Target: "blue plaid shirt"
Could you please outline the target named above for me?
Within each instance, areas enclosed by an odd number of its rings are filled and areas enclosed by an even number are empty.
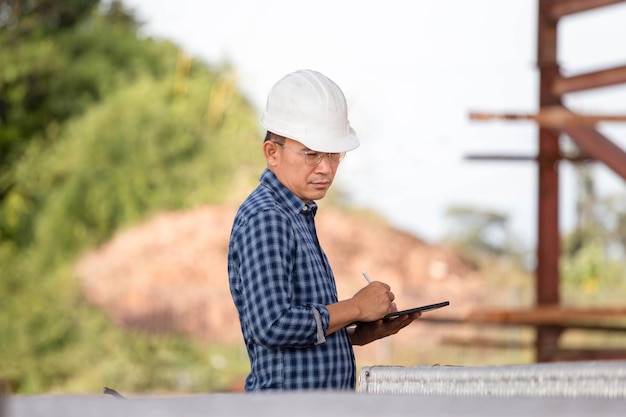
[[[353,350],[346,328],[327,336],[329,313],[325,306],[338,301],[334,276],[325,255],[318,242],[314,224],[314,216],[318,206],[314,203],[306,204],[278,181],[274,174],[266,169],[261,176],[259,185],[241,205],[234,221],[229,244],[228,267],[230,290],[239,315],[240,323],[251,365],[251,371],[244,386],[247,392],[265,389],[284,390],[323,389],[355,389],[356,368]]]

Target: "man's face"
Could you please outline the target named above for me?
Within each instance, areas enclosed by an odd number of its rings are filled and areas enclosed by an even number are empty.
[[[339,162],[333,162],[325,153],[319,164],[315,163],[314,151],[297,141],[286,138],[283,145],[270,141],[264,142],[264,150],[269,169],[275,174],[280,182],[304,201],[318,200],[323,198],[332,184]],[[306,157],[309,162],[305,164],[305,154],[310,154]]]

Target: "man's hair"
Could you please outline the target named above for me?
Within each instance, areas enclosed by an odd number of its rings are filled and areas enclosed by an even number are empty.
[[[265,142],[269,141],[273,141],[278,143],[283,144],[285,143],[285,137],[278,135],[269,131],[267,131],[266,134],[264,141]]]

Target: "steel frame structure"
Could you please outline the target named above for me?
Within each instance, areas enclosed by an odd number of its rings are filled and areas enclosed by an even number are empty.
[[[626,152],[597,130],[596,124],[601,121],[626,121],[626,116],[587,115],[574,113],[563,104],[563,99],[566,94],[626,83],[626,65],[566,77],[561,73],[557,55],[558,23],[562,17],[624,2],[625,0],[538,0],[537,43],[537,65],[539,72],[539,112],[535,115],[518,115],[512,114],[498,115],[470,113],[470,118],[480,120],[495,118],[506,119],[530,119],[538,124],[538,155],[532,158],[497,156],[488,157],[474,156],[469,159],[508,159],[512,160],[533,159],[538,164],[537,253],[537,264],[535,273],[536,303],[534,319],[525,321],[511,311],[509,324],[530,324],[536,327],[535,351],[537,362],[547,362],[564,359],[584,359],[601,357],[587,351],[565,357],[557,344],[564,329],[573,325],[566,320],[568,314],[560,305],[560,284],[559,263],[561,251],[559,225],[559,176],[558,165],[561,160],[576,162],[591,160],[602,163],[626,181]],[[562,152],[559,141],[560,135],[567,135],[578,147],[579,155],[567,156]],[[559,310],[561,319],[547,320],[544,313]],[[606,353],[607,357],[626,357],[626,351],[616,354]],[[491,321],[489,315],[479,314],[479,321]],[[592,310],[587,315],[597,317]],[[625,315],[617,310],[613,314]]]

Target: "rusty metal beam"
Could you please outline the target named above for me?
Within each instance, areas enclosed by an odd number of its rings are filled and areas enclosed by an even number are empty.
[[[562,106],[546,106],[534,114],[503,113],[499,114],[492,113],[470,112],[470,119],[483,121],[496,119],[505,120],[524,120],[535,121],[539,126],[543,127],[556,128],[564,126],[586,125],[591,126],[603,121],[616,122],[626,122],[626,115],[612,115],[590,114],[584,114],[573,112]]]
[[[589,349],[562,348],[555,351],[551,359],[551,362],[578,361],[609,360],[621,360],[626,359],[626,349],[617,349],[619,348],[611,349],[607,348],[603,349]]]
[[[524,155],[495,155],[497,154],[487,155],[470,154],[465,156],[465,159],[470,160],[500,161],[532,161],[536,162],[540,159],[538,156]],[[564,160],[575,163],[586,162],[593,162],[594,160],[590,157],[586,155],[567,155],[561,154],[558,159],[560,160]]]
[[[465,320],[470,322],[507,323],[513,323],[531,325],[554,325],[565,326],[579,324],[584,324],[605,322],[618,321],[622,322],[622,330],[626,331],[626,307],[595,307],[591,308],[577,307],[565,307],[558,305],[546,305],[530,308],[508,309],[487,309],[472,311],[465,316]]]
[[[559,264],[560,250],[559,215],[559,179],[558,166],[555,162],[561,153],[559,145],[559,133],[551,129],[539,127],[538,184],[537,263],[535,280],[536,302],[538,306],[558,304],[560,300],[559,288],[560,284]],[[554,4],[553,0],[539,0],[537,32],[537,65],[539,69],[539,109],[549,106],[562,106],[561,97],[553,93],[552,88],[555,79],[560,76],[559,66],[557,60],[557,26],[558,20],[548,13]],[[536,334],[535,346],[536,362],[548,362],[553,352],[558,349],[558,339],[563,329],[550,326],[538,326]]]
[[[559,1],[553,1],[547,6],[548,14],[552,19],[557,20],[565,16],[577,13],[591,10],[624,2],[626,0],[563,0]]]
[[[581,74],[569,77],[557,77],[554,81],[552,93],[558,95],[608,86],[626,83],[626,65],[604,70]]]
[[[593,128],[585,126],[580,126],[576,127],[566,127],[561,130],[566,134],[587,154],[597,160],[601,161],[623,179],[626,180],[626,152],[612,142],[605,136]]]
[[[420,317],[420,322],[428,322],[436,324],[461,325],[472,325],[483,326],[487,325],[495,327],[507,328],[514,327],[527,327],[534,328],[544,326],[547,324],[512,322],[481,320],[470,320],[466,318],[445,318],[429,316],[424,316]],[[617,324],[605,323],[580,323],[573,322],[565,324],[554,324],[553,326],[561,328],[566,331],[569,330],[581,330],[593,332],[602,332],[619,333],[624,334],[626,331],[626,326]]]
[[[536,161],[538,157],[530,155],[484,155],[470,154],[465,156],[465,159],[470,160],[502,160],[523,161]]]

